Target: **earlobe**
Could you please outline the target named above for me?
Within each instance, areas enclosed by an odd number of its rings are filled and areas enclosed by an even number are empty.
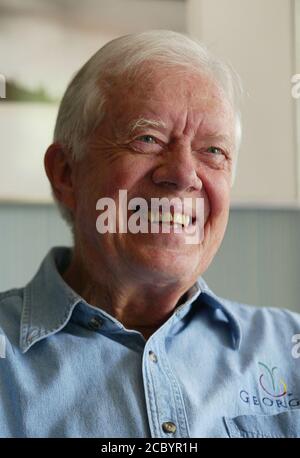
[[[54,143],[49,146],[44,157],[44,165],[46,173],[52,187],[54,193],[58,201],[59,201],[71,210],[74,210],[75,206],[73,174],[73,163],[69,156],[60,145]]]

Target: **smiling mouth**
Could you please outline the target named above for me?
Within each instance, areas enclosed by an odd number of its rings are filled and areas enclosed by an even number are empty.
[[[191,215],[186,214],[177,212],[165,212],[161,211],[148,211],[147,216],[148,222],[156,224],[168,224],[171,226],[175,226],[177,225],[186,228],[194,226],[196,222],[196,217]],[[140,208],[139,204],[133,212],[134,213],[139,212]],[[147,215],[141,215],[146,216]]]
[[[192,225],[195,223],[196,219],[189,215],[184,214],[176,212],[173,213],[169,212],[155,212],[149,211],[148,214],[148,221],[152,223],[170,223],[168,224],[173,225],[177,224],[182,226],[183,227],[187,227]]]

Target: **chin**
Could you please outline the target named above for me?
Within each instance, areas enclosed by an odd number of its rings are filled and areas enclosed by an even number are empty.
[[[142,247],[139,250],[136,245],[132,261],[133,261],[139,273],[151,278],[151,276],[159,280],[163,279],[176,282],[189,281],[199,269],[200,257],[195,247],[184,250],[186,251],[162,246],[157,247],[149,244]]]

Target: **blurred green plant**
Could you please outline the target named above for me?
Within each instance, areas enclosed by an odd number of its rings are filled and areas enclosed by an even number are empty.
[[[13,80],[6,80],[6,98],[2,100],[10,102],[12,101],[23,102],[28,102],[57,103],[58,99],[51,97],[44,88],[40,86],[33,90],[31,90],[21,85]]]

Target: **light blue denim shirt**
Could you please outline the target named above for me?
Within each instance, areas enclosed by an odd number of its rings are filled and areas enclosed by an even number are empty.
[[[72,252],[67,248],[54,248],[48,254],[34,278],[25,288],[7,291],[0,295],[0,437],[11,437],[187,438],[204,437],[300,437],[300,360],[293,336],[300,333],[300,315],[286,310],[253,307],[218,298],[201,278],[190,291],[186,302],[175,309],[173,315],[146,341],[140,332],[127,329],[117,320],[102,309],[91,306],[66,284],[59,273],[66,269]]]

